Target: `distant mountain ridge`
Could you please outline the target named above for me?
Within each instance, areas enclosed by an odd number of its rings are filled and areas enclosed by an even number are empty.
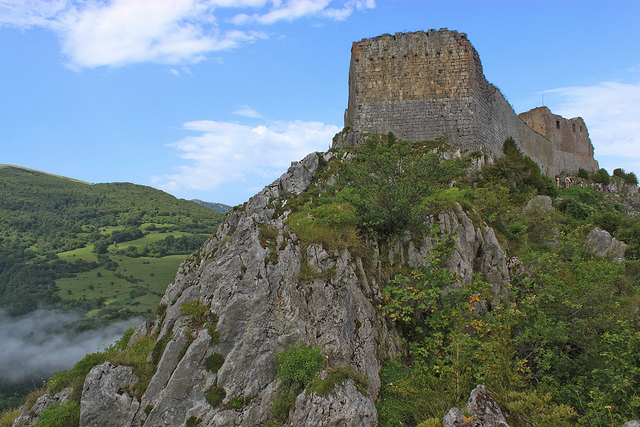
[[[110,319],[127,315],[120,310],[132,310],[137,314],[149,315],[182,259],[202,244],[215,230],[224,217],[221,213],[150,187],[128,183],[106,183],[94,184],[16,166],[2,165],[0,169],[0,308],[5,307],[10,315],[26,314],[40,306],[62,305],[90,310],[106,310],[98,315]]]
[[[233,209],[233,207],[231,206],[219,203],[215,203],[207,202],[197,199],[193,199],[190,201],[194,202],[211,209],[222,213],[226,213]]]

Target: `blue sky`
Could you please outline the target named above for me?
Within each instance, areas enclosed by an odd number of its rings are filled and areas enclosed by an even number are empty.
[[[18,165],[95,183],[124,181],[153,186],[185,199],[196,198],[233,205],[242,203],[311,151],[328,149],[333,135],[342,128],[346,101],[351,42],[387,33],[446,28],[466,33],[480,55],[488,80],[498,86],[518,113],[544,104],[565,117],[584,117],[601,167],[640,171],[640,1],[483,1],[341,0],[0,0],[0,163]]]

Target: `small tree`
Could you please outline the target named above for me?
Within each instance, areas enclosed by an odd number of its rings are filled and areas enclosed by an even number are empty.
[[[411,229],[425,219],[430,203],[429,197],[443,184],[447,184],[464,172],[465,160],[441,161],[438,146],[442,146],[444,141],[437,141],[436,144],[420,143],[398,140],[390,133],[383,141],[371,140],[358,147],[358,153],[352,161],[344,164],[340,175],[350,190],[347,194],[348,202],[356,208],[361,227],[375,236],[391,236],[402,230]]]
[[[582,178],[583,179],[587,180],[589,179],[589,175],[588,171],[583,168],[580,168],[578,172],[578,177]]]
[[[633,172],[629,172],[624,179],[627,184],[637,186],[638,184],[638,179],[635,173]]]
[[[602,168],[603,169],[600,169],[595,173],[591,177],[594,182],[602,184],[607,185],[610,183],[610,176],[606,169]]]
[[[620,168],[616,168],[613,172],[613,176],[615,176],[625,179],[627,175],[624,170],[625,169]]]

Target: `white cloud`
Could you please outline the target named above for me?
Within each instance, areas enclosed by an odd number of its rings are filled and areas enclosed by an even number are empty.
[[[62,11],[67,8],[68,0],[55,0],[51,1],[33,0],[24,0],[20,1],[14,0],[0,0],[0,26],[7,26],[21,28],[28,28],[34,26],[48,26],[51,20]]]
[[[238,110],[234,111],[233,114],[251,118],[263,118],[263,116],[258,112],[254,109],[246,105],[244,106]]]
[[[228,26],[242,24],[270,24],[313,16],[335,20],[344,20],[355,11],[375,7],[374,0],[270,0],[54,0],[46,2],[39,0],[0,0],[0,26],[27,28],[36,26],[48,28],[56,33],[60,39],[62,52],[67,56],[69,68],[76,69],[123,65],[142,62],[156,62],[168,64],[189,64],[199,62],[213,52],[237,48],[268,36],[258,28],[242,30]],[[229,19],[220,19],[223,9],[232,10],[236,17]],[[235,9],[244,11],[235,14]]]
[[[600,156],[619,156],[633,159],[637,163],[640,159],[640,83],[627,83],[603,82],[596,86],[570,87],[560,88],[548,91],[560,95],[561,101],[553,107],[554,112],[565,117],[582,117],[587,125],[592,142],[594,146],[596,159]]]
[[[280,21],[291,21],[306,17],[317,16],[333,20],[340,21],[344,20],[350,16],[354,10],[362,10],[375,7],[375,0],[351,0],[340,2],[340,7],[334,8],[329,6],[334,2],[331,0],[290,0],[286,1],[273,1],[273,8],[269,11],[265,13],[255,13],[251,15],[240,13],[233,17],[230,22],[240,25],[245,25],[254,22],[267,25],[274,24]]]
[[[178,71],[175,69],[171,69],[168,71],[174,75],[179,77],[180,75],[179,71]]]
[[[326,150],[335,134],[340,131],[339,127],[318,122],[293,121],[289,122],[274,122],[268,125],[252,126],[226,122],[206,121],[192,121],[184,124],[185,129],[200,133],[200,135],[187,137],[171,145],[180,153],[180,157],[189,163],[178,167],[177,173],[160,178],[159,187],[170,192],[176,192],[184,189],[207,190],[219,188],[222,184],[243,181],[250,177],[257,177],[274,180],[288,168],[291,162],[300,160],[310,152]]]

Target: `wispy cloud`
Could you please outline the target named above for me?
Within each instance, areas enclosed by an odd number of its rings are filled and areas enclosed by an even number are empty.
[[[553,111],[566,117],[582,116],[588,127],[590,136],[595,149],[596,159],[600,156],[614,156],[628,159],[628,163],[640,164],[640,82],[634,83],[603,82],[595,86],[582,86],[559,88],[548,91],[560,96],[560,101],[553,107]]]
[[[197,63],[214,52],[233,49],[268,37],[261,26],[308,17],[336,20],[344,20],[355,11],[375,7],[374,0],[270,0],[104,0],[56,0],[45,2],[38,0],[0,0],[0,25],[20,28],[45,27],[56,33],[61,41],[61,49],[68,59],[68,66],[73,69],[91,68],[103,66],[118,66],[142,62],[155,62],[169,64],[184,64]],[[231,19],[221,18],[226,12],[236,16]],[[245,26],[241,29],[237,28],[238,23]],[[246,28],[250,23],[255,27]],[[235,13],[241,10],[250,12]]]
[[[282,21],[291,21],[305,17],[316,16],[339,21],[347,18],[356,10],[370,9],[375,7],[375,0],[351,0],[340,2],[338,7],[330,7],[332,3],[337,3],[330,0],[290,0],[285,2],[273,1],[273,8],[265,13],[255,13],[251,15],[243,13],[237,15],[230,21],[239,24],[248,24],[254,22],[267,25],[273,24]]]
[[[251,118],[263,118],[263,116],[258,112],[254,109],[246,105],[244,106],[238,110],[234,111],[233,114]]]
[[[229,182],[247,181],[250,176],[272,180],[285,171],[292,161],[300,160],[310,152],[327,149],[334,135],[341,129],[337,126],[316,122],[291,121],[287,122],[274,122],[268,125],[250,126],[235,123],[210,121],[192,121],[184,124],[185,129],[201,133],[197,136],[189,136],[171,145],[176,149],[180,157],[189,163],[177,168],[177,173],[158,178],[156,184],[165,191],[174,192],[186,189],[211,190]]]

